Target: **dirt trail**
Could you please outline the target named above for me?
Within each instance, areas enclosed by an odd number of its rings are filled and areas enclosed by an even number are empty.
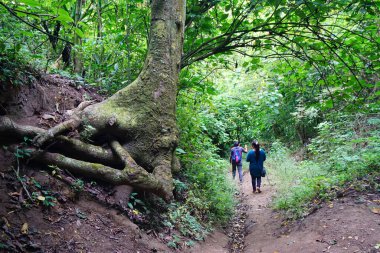
[[[4,252],[4,246],[10,246],[16,252],[23,252],[23,248],[40,252],[173,252],[168,247],[156,238],[144,234],[123,215],[95,202],[91,198],[75,196],[70,186],[59,181],[53,180],[53,176],[38,169],[25,169],[26,177],[35,179],[60,199],[56,206],[50,209],[38,207],[23,210],[20,203],[24,202],[21,186],[14,176],[14,172],[10,169],[14,155],[0,148],[0,252]],[[262,194],[253,194],[249,174],[245,174],[243,185],[238,187],[242,201],[241,205],[248,216],[244,224],[237,224],[244,227],[245,234],[233,234],[244,239],[244,252],[254,253],[258,252],[271,253],[348,252],[373,253],[380,252],[380,228],[380,206],[380,193],[359,193],[353,190],[349,195],[326,204],[303,220],[283,227],[282,217],[270,209],[271,200],[276,187],[269,185],[268,178],[263,179]],[[31,86],[27,85],[21,86],[19,90],[12,90],[0,96],[1,103],[7,113],[20,123],[48,128],[62,120],[62,111],[76,106],[84,96],[94,95],[94,99],[101,100],[93,91],[66,84],[71,80],[61,79],[54,75],[50,75],[41,79],[40,83]],[[227,233],[220,228],[206,238],[205,242],[183,252],[203,253],[230,253],[230,238],[232,223]],[[28,224],[29,233],[21,232],[23,224]],[[45,97],[54,97],[41,105],[37,100],[44,101]],[[11,94],[18,92],[17,98],[12,99]],[[103,194],[109,201],[113,198],[108,194]],[[34,185],[32,181],[28,182],[30,188]],[[42,96],[37,89],[43,89]]]
[[[380,193],[358,193],[353,191],[347,196],[325,204],[314,213],[302,220],[294,223],[286,225],[279,214],[275,212],[270,208],[271,200],[276,191],[275,185],[270,185],[267,178],[263,178],[262,189],[262,194],[252,193],[252,188],[249,174],[245,175],[243,185],[239,186],[242,196],[242,204],[248,205],[247,212],[248,216],[245,223],[245,243],[243,252],[250,253],[296,253],[300,252],[305,253],[329,252],[333,253],[346,252],[358,252],[362,253],[366,252],[373,253],[380,252],[376,247],[380,246],[380,215],[371,212],[371,208],[380,203]],[[216,231],[207,239],[205,243],[194,248],[189,252],[229,252],[228,245],[228,236],[220,231]],[[271,177],[271,183],[275,183]]]

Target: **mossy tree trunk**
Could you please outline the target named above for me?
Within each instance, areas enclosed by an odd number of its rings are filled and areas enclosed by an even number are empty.
[[[61,153],[56,153],[36,151],[36,159],[49,164],[56,164],[69,170],[106,181],[113,184],[126,184],[150,191],[167,199],[172,197],[172,171],[179,168],[179,164],[174,154],[178,139],[178,133],[175,114],[177,82],[181,64],[185,15],[185,0],[153,0],[151,4],[151,24],[149,48],[144,67],[137,79],[128,86],[101,103],[89,105],[85,104],[72,111],[71,119],[47,131],[31,127],[18,125],[5,118],[0,119],[0,135],[12,132],[16,135],[28,133],[36,136],[34,141],[37,146],[43,147],[53,140],[61,142]],[[94,145],[82,142],[78,140],[72,141],[61,135],[74,128],[94,130],[89,133],[94,140],[103,140],[98,143],[104,145],[105,139],[108,144],[109,150]],[[68,145],[77,152],[70,152],[64,148]],[[121,169],[111,165],[119,164]]]
[[[83,67],[83,55],[81,45],[82,47],[82,40],[81,38],[75,30],[74,35],[74,43],[77,47],[75,48],[74,57],[73,64],[74,62],[74,72],[78,74],[82,75]],[[83,0],[76,0],[75,10],[74,23],[75,28],[80,28],[79,25],[81,18],[83,4]]]

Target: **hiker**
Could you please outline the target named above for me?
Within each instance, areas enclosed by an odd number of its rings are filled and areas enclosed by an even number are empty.
[[[243,181],[242,162],[242,152],[247,153],[247,146],[246,144],[244,148],[241,147],[239,142],[235,140],[234,145],[231,149],[230,160],[231,165],[232,163],[232,171],[233,179],[235,179],[236,173],[236,168],[238,169],[239,179],[241,184]]]
[[[263,176],[264,168],[263,164],[266,159],[266,155],[264,150],[260,149],[260,144],[255,139],[252,143],[252,146],[253,150],[250,150],[247,155],[246,160],[246,161],[250,163],[249,168],[250,173],[252,181],[253,193],[257,192],[261,194],[261,177]]]

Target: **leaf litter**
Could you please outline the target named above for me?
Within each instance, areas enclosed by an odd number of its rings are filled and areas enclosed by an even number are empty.
[[[239,203],[236,207],[234,216],[230,222],[229,229],[227,233],[228,237],[230,238],[229,243],[229,248],[231,253],[240,253],[244,251],[245,245],[246,225],[245,227],[246,220],[248,216],[249,207],[246,203],[245,205],[243,201],[244,194],[242,193],[237,193],[237,198],[239,199]]]

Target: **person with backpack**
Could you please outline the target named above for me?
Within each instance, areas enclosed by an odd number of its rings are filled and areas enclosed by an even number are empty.
[[[243,148],[241,147],[239,142],[235,140],[234,145],[231,149],[230,160],[231,165],[232,163],[232,171],[233,179],[235,179],[236,173],[236,169],[238,170],[239,178],[241,184],[243,181],[242,161],[242,152],[247,153],[247,147],[245,144],[245,148]]]
[[[249,168],[250,173],[252,181],[253,193],[257,192],[261,194],[261,177],[266,175],[265,174],[264,166],[264,162],[266,159],[266,155],[264,150],[260,148],[260,144],[255,139],[252,143],[252,146],[253,150],[250,150],[247,155],[246,160],[246,161],[250,163]]]

